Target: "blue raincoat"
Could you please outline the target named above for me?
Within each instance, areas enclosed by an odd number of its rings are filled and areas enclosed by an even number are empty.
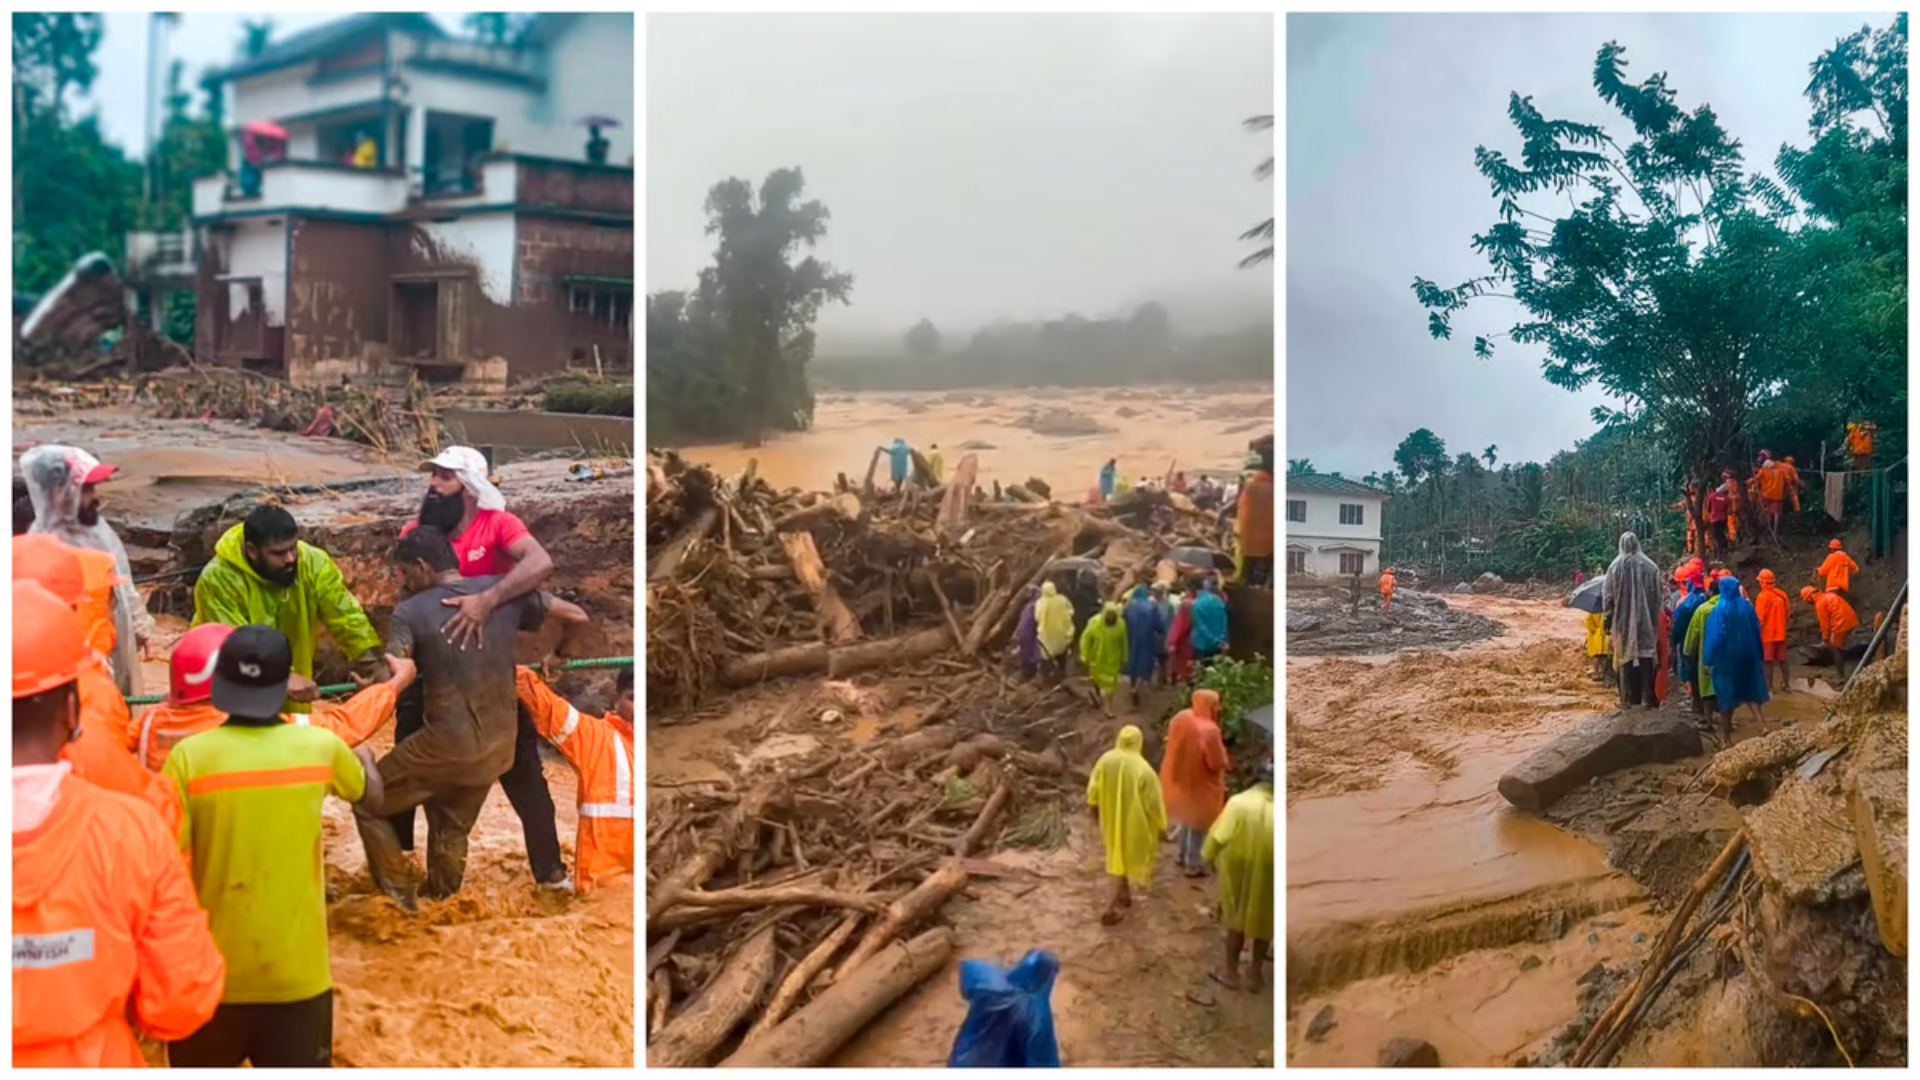
[[[1161,625],[1159,608],[1150,597],[1146,587],[1140,586],[1134,589],[1132,596],[1123,613],[1129,641],[1127,663],[1123,672],[1129,679],[1144,680],[1151,677],[1157,662],[1158,646],[1166,629]]]
[[[1060,1062],[1049,998],[1060,964],[1052,953],[1037,949],[1029,951],[1013,968],[1004,970],[987,960],[963,960],[960,966],[960,992],[970,1007],[950,1053],[948,1068],[1059,1068]]]
[[[890,457],[890,473],[892,481],[897,485],[904,483],[911,469],[911,451],[905,440],[897,437],[893,442],[889,451]]]
[[[1728,575],[1719,582],[1719,603],[1707,617],[1702,646],[1702,661],[1710,670],[1719,708],[1728,713],[1741,704],[1762,704],[1769,700],[1763,666],[1763,655],[1758,618],[1753,606],[1741,593],[1738,579]]]
[[[1110,461],[1101,468],[1098,479],[1099,489],[1104,500],[1112,500],[1115,491],[1117,470],[1114,462]]]
[[[1199,593],[1191,603],[1192,645],[1196,655],[1209,655],[1220,650],[1226,643],[1228,632],[1227,610],[1224,600],[1214,588],[1206,588]]]
[[[1680,678],[1685,682],[1691,683],[1697,681],[1697,672],[1692,657],[1687,654],[1683,646],[1686,632],[1696,611],[1707,599],[1706,591],[1698,586],[1690,584],[1688,592],[1674,610],[1669,637],[1670,654],[1680,657]]]

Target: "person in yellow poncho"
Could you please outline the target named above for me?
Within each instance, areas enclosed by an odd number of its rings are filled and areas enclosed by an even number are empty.
[[[1702,662],[1702,655],[1706,624],[1711,613],[1719,605],[1720,595],[1715,590],[1708,600],[1698,606],[1693,613],[1683,640],[1683,650],[1693,663],[1697,672],[1695,683],[1703,718],[1717,715],[1717,696],[1714,688],[1710,669]]]
[[[1614,681],[1611,669],[1610,646],[1605,627],[1605,617],[1601,612],[1587,613],[1585,618],[1586,650],[1591,662],[1595,681],[1609,685]]]
[[[1215,866],[1219,882],[1219,917],[1225,933],[1223,964],[1211,977],[1231,988],[1256,987],[1265,982],[1263,965],[1274,931],[1274,824],[1271,762],[1262,762],[1257,783],[1227,801],[1226,806],[1209,831],[1202,848],[1202,858]],[[1245,984],[1240,980],[1240,955],[1249,946],[1252,952]]]
[[[1106,872],[1114,880],[1114,892],[1101,920],[1103,925],[1116,925],[1132,905],[1130,884],[1145,888],[1150,885],[1159,845],[1168,825],[1158,776],[1142,754],[1143,734],[1139,728],[1129,724],[1120,730],[1114,748],[1101,756],[1090,773],[1087,795],[1090,811],[1100,827],[1106,860]]]
[[[1079,657],[1098,695],[1105,716],[1113,717],[1113,699],[1117,691],[1121,672],[1128,659],[1127,630],[1120,605],[1107,602],[1099,616],[1090,620],[1082,631],[1079,646]]]
[[[1042,667],[1056,682],[1064,676],[1065,661],[1074,642],[1074,621],[1071,601],[1060,593],[1050,580],[1041,586],[1041,594],[1035,605],[1036,628],[1042,656]]]

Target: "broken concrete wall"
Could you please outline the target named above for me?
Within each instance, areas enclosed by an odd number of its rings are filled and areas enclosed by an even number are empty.
[[[287,378],[298,386],[340,385],[344,381],[377,380],[383,373],[388,356],[389,288],[386,261],[388,227],[378,224],[296,217],[292,229],[292,253],[287,330]]]
[[[508,360],[516,378],[576,368],[593,371],[596,348],[605,371],[633,371],[635,352],[633,299],[634,251],[632,222],[521,213],[518,220],[514,306],[510,311],[489,310],[484,334]],[[594,304],[614,302],[621,310],[571,310],[569,282],[584,278],[605,279],[600,285],[582,286],[581,299]],[[630,176],[626,194],[630,215],[631,193]]]

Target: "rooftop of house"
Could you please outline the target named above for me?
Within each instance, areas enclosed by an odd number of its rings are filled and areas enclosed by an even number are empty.
[[[1286,485],[1289,492],[1297,491],[1309,493],[1387,498],[1388,493],[1377,488],[1341,477],[1315,473],[1287,474]]]
[[[240,59],[220,72],[220,77],[229,81],[248,77],[312,60],[325,53],[351,45],[392,30],[440,40],[448,40],[449,34],[435,19],[425,13],[400,13],[357,14],[295,33],[269,44],[259,55]],[[527,21],[511,45],[545,45],[565,26],[580,15],[572,13],[540,13]]]

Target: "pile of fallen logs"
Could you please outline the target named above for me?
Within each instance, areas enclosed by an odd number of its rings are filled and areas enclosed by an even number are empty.
[[[142,379],[141,390],[158,417],[241,420],[272,429],[341,438],[363,443],[395,457],[431,456],[448,440],[438,421],[439,405],[427,387],[416,379],[392,390],[371,384],[321,388],[295,386],[283,380],[237,368],[186,364],[153,374]]]
[[[1136,491],[1110,505],[1085,507],[1047,501],[1024,486],[994,497],[974,486],[977,460],[965,455],[946,485],[935,484],[924,464],[899,494],[875,491],[872,468],[858,487],[842,476],[834,492],[777,491],[749,467],[740,477],[723,478],[668,451],[650,454],[647,471],[648,683],[650,708],[693,706],[712,688],[741,688],[774,678],[805,675],[839,676],[944,654],[977,658],[1012,635],[1025,586],[1039,582],[1054,558],[1077,556],[1099,561],[1112,590],[1170,572],[1162,557],[1172,545],[1222,546],[1222,523],[1178,495],[1156,490]]]
[[[943,967],[955,947],[951,932],[938,926],[941,909],[977,875],[1001,872],[982,858],[1014,827],[1022,807],[1057,810],[1085,781],[1066,770],[1067,755],[1080,753],[1068,715],[1034,716],[1050,704],[1042,693],[1008,695],[976,674],[957,680],[909,731],[859,744],[831,734],[809,751],[739,775],[731,784],[650,785],[647,848],[647,1024],[650,1067],[822,1065],[871,1019]],[[794,699],[750,737],[757,745],[811,726],[837,727],[862,691],[832,683]]]

